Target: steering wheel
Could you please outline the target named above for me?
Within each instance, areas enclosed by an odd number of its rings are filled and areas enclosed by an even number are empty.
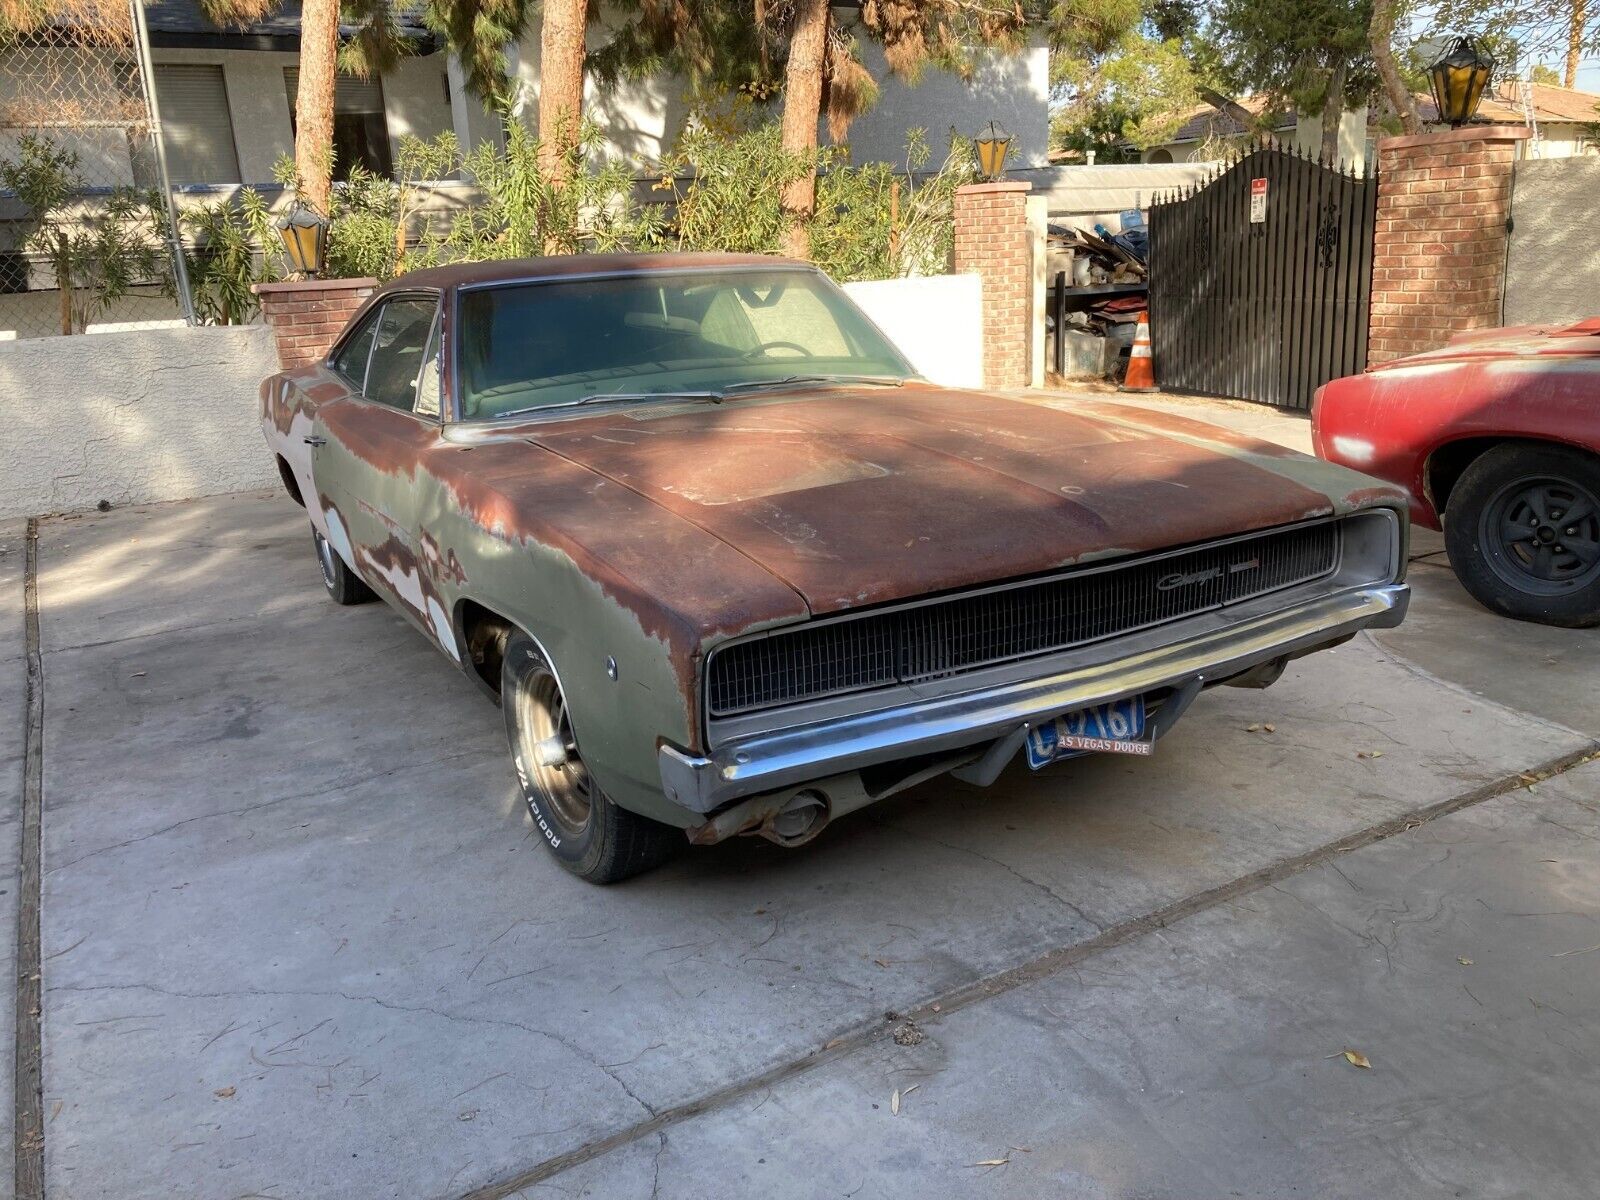
[[[764,356],[768,350],[775,348],[783,348],[796,351],[800,357],[810,358],[815,356],[805,347],[787,340],[775,340],[762,343],[743,354],[743,358],[747,360],[759,356]]]

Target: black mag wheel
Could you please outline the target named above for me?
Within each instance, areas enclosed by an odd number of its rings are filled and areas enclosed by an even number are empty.
[[[1510,442],[1487,452],[1470,465],[1453,488],[1445,516],[1446,545],[1451,564],[1467,590],[1489,609],[1520,619],[1573,627],[1600,624],[1600,459],[1570,447]]]
[[[681,832],[616,805],[595,782],[583,757],[559,678],[535,640],[518,630],[509,637],[502,660],[501,702],[518,783],[534,824],[554,857],[569,871],[590,882],[605,884],[619,881],[658,865],[686,842]]]
[[[1548,476],[1527,476],[1508,481],[1497,490],[1480,514],[1478,536],[1491,568],[1509,585],[1538,595],[1558,595],[1580,588],[1600,576],[1600,505],[1587,489],[1569,480]]]

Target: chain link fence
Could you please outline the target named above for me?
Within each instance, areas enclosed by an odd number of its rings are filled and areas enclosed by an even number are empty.
[[[74,334],[182,322],[187,305],[182,299],[183,261],[172,253],[170,189],[166,188],[148,100],[148,53],[140,11],[125,0],[55,0],[47,7],[21,0],[0,1],[0,340]]]

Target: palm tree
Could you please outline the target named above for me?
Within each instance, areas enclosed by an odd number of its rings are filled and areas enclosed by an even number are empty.
[[[299,198],[322,215],[328,214],[333,166],[333,136],[336,78],[340,69],[363,78],[386,69],[416,48],[394,21],[394,0],[302,0],[298,83],[295,105],[295,164]],[[427,27],[440,34],[462,63],[468,89],[482,97],[502,94],[505,82],[504,48],[522,37],[529,15],[529,0],[420,0],[415,9]],[[249,24],[279,7],[284,0],[200,0],[208,19],[221,26]],[[341,42],[341,25],[353,28],[353,35]]]
[[[877,85],[858,58],[855,38],[833,25],[828,0],[757,0],[757,18],[769,36],[785,50],[782,133],[784,151],[806,159],[816,154],[818,122],[826,115],[831,138],[841,142],[854,118],[876,101]],[[914,82],[927,65],[937,65],[968,79],[973,71],[971,46],[1011,46],[1020,42],[1028,17],[1024,5],[1013,0],[869,0],[861,5],[861,25],[868,36],[881,44],[891,73]],[[784,243],[785,252],[796,257],[807,257],[809,246],[807,225],[814,211],[815,169],[784,187],[783,207],[788,219]]]
[[[588,0],[545,0],[541,25],[541,44],[539,118],[539,163],[542,174],[558,189],[565,186],[573,164],[572,147],[576,144],[582,115],[586,32],[589,14]]]

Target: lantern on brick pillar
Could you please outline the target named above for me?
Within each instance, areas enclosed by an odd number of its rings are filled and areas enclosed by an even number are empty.
[[[1495,61],[1481,50],[1473,37],[1457,37],[1446,52],[1428,68],[1431,90],[1440,119],[1456,129],[1472,119],[1492,76]]]
[[[1013,138],[995,121],[991,120],[984,131],[974,139],[974,152],[981,177],[988,182],[999,179],[1004,169],[1004,162]]]
[[[297,204],[293,211],[279,220],[276,224],[292,269],[308,279],[315,279],[324,268],[329,224],[327,220],[304,206]]]

